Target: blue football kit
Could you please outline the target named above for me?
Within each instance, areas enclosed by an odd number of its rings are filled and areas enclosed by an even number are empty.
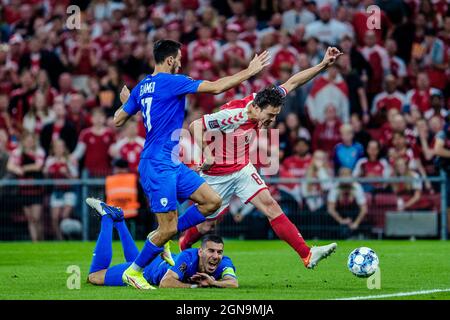
[[[182,75],[163,73],[158,73],[154,75],[148,75],[133,88],[128,100],[123,106],[123,110],[131,116],[141,110],[146,132],[146,137],[138,170],[141,178],[141,184],[150,202],[152,211],[156,213],[163,213],[176,210],[177,202],[181,203],[188,199],[205,181],[200,176],[179,161],[179,145],[180,131],[183,125],[187,94],[196,93],[203,80],[194,80],[189,77]]]

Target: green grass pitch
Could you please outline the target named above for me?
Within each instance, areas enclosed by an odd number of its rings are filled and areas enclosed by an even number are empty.
[[[228,240],[225,244],[225,254],[231,257],[236,266],[240,284],[240,289],[187,289],[163,289],[148,291],[140,291],[127,287],[96,287],[85,282],[90,263],[94,242],[51,242],[34,244],[30,243],[0,243],[0,299],[156,299],[161,300],[194,299],[235,300],[252,299],[260,300],[267,299],[329,299],[391,294],[437,289],[450,289],[450,242],[436,241],[339,241],[337,252],[319,265],[315,270],[306,270],[291,249],[282,241],[244,241]],[[358,246],[367,246],[373,248],[380,258],[381,280],[381,289],[368,289],[365,279],[356,278],[347,270],[346,263],[349,252]],[[81,270],[81,288],[77,290],[68,290],[66,282],[69,275],[65,272],[70,265],[78,265]],[[402,297],[389,297],[389,299],[450,299],[450,291],[420,295]],[[120,242],[115,241],[113,245],[113,263],[121,263],[123,258]],[[326,242],[309,242],[316,245]],[[137,246],[142,247],[142,241]]]

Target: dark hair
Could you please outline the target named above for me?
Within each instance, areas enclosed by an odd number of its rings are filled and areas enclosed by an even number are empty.
[[[269,87],[264,89],[257,93],[253,103],[262,109],[264,109],[270,105],[275,107],[282,106],[284,102],[284,97],[282,93],[280,88],[275,86],[271,86]]]
[[[177,55],[181,47],[181,43],[171,40],[159,40],[154,44],[153,53],[156,64],[160,64],[164,62],[166,58],[170,57],[171,56],[175,58]]]
[[[207,242],[211,241],[212,242],[220,244],[224,244],[223,240],[220,236],[213,234],[208,234],[202,237],[201,246],[203,248],[205,247]]]

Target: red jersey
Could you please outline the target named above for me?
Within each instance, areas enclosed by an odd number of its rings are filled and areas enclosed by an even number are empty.
[[[392,109],[396,109],[400,112],[402,112],[402,109],[405,104],[406,100],[405,96],[401,92],[397,91],[390,94],[385,91],[376,95],[373,101],[372,108],[371,112],[373,115],[379,113],[383,108],[386,112]]]
[[[100,135],[95,134],[92,128],[88,128],[81,131],[79,139],[80,142],[85,144],[86,148],[85,153],[85,160],[84,164],[91,174],[96,175],[104,175],[110,172],[111,168],[111,160],[108,152],[111,145],[115,141],[114,133],[111,129],[107,128],[103,129]]]
[[[413,89],[408,92],[406,97],[407,101],[411,108],[417,108],[421,113],[425,113],[427,111],[431,108],[431,104],[430,99],[431,95],[436,94],[440,94],[440,90],[433,88],[429,88],[428,90],[422,91],[421,91],[417,89]]]
[[[279,176],[282,178],[304,178],[306,175],[308,169],[311,164],[312,160],[312,156],[308,153],[306,156],[302,157],[295,155],[286,158],[282,163]],[[292,183],[282,185],[289,189],[293,189],[299,184]]]
[[[331,124],[326,123],[316,125],[314,131],[312,139],[312,150],[322,150],[331,154],[331,152],[337,144],[341,141],[339,129],[341,125],[340,121],[336,121]]]
[[[274,77],[278,78],[280,74],[279,74],[281,67],[286,67],[294,70],[295,72],[297,69],[298,51],[294,47],[288,46],[290,47],[285,48],[280,45],[277,45],[269,49],[272,57],[271,73],[272,73]]]
[[[130,171],[136,173],[138,172],[138,168],[140,156],[144,146],[145,140],[139,136],[134,139],[130,139],[126,137],[119,140],[118,142],[114,144],[113,148],[115,148],[122,159],[124,159],[128,161]]]
[[[380,159],[375,161],[371,161],[367,158],[361,158],[356,164],[353,173],[353,177],[389,177],[390,171],[388,162],[384,159]]]
[[[210,143],[209,145],[215,159],[214,163],[209,170],[203,172],[208,175],[226,175],[240,170],[246,166],[250,161],[250,145],[259,130],[258,122],[248,119],[248,107],[253,103],[256,93],[239,100],[234,100],[221,107],[221,111],[211,114],[204,115],[202,119],[205,131],[213,131],[214,143]],[[281,92],[286,96],[286,91],[283,87],[279,86]]]

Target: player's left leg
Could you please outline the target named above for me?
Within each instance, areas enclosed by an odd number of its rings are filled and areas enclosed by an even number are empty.
[[[272,197],[266,185],[257,172],[253,165],[250,164],[242,170],[240,178],[237,183],[237,194],[245,204],[250,202],[261,212],[268,218],[272,228],[279,238],[289,244],[297,253],[301,258],[304,264],[308,268],[312,268],[322,259],[330,254],[335,248],[335,244],[331,245],[323,250],[314,248],[313,250],[309,248],[298,229],[283,212],[276,200]]]
[[[104,284],[100,280],[108,268],[111,262],[112,256],[112,238],[113,224],[114,222],[112,216],[109,214],[101,214],[101,227],[100,231],[94,251],[92,260],[89,272],[89,282],[99,285]]]
[[[179,170],[177,182],[177,200],[181,203],[188,199],[192,200],[195,204],[189,207],[184,214],[180,215],[178,222],[178,232],[182,232],[205,221],[206,217],[215,213],[220,207],[222,203],[222,200],[218,193],[207,184],[205,180],[192,170],[185,165],[181,163]]]

